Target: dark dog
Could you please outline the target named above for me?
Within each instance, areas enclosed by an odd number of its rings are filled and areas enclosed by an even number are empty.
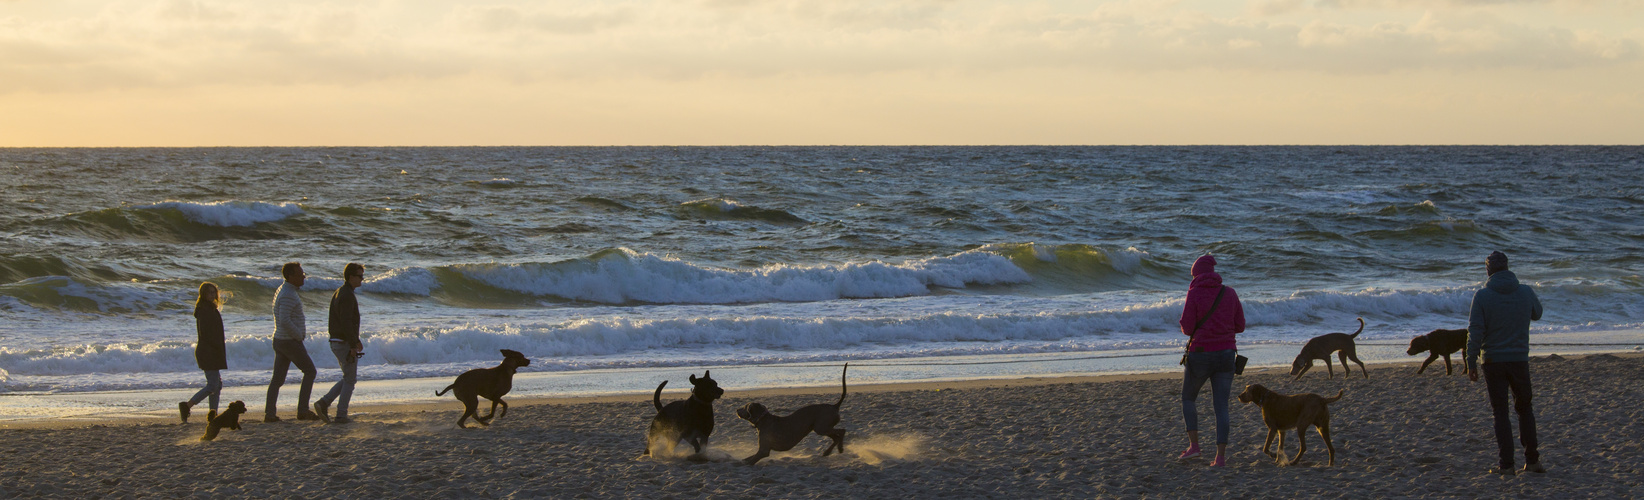
[[[706,371],[701,379],[691,375],[689,379],[692,384],[691,397],[684,401],[674,401],[665,406],[660,403],[660,394],[668,381],[663,381],[653,393],[653,403],[657,411],[648,431],[646,455],[654,455],[660,445],[670,450],[682,439],[688,442],[699,455],[705,446],[714,427],[713,401],[723,396],[724,392],[710,376],[710,372]]]
[[[845,374],[848,370],[848,362],[842,371],[841,382],[841,396],[838,402],[831,404],[820,404],[803,407],[784,417],[773,415],[760,403],[750,403],[736,412],[738,417],[748,421],[758,430],[759,451],[743,461],[751,466],[769,455],[771,451],[789,451],[812,432],[831,438],[832,442],[822,455],[828,457],[836,448],[843,454],[845,430],[833,427],[840,422],[840,408],[847,392]]]
[[[1362,318],[1358,318],[1360,325],[1358,330],[1352,334],[1340,333],[1330,333],[1313,338],[1306,343],[1293,362],[1291,374],[1298,379],[1313,366],[1314,360],[1321,359],[1325,362],[1331,379],[1333,379],[1333,370],[1330,359],[1332,353],[1337,354],[1344,369],[1344,377],[1350,375],[1350,369],[1347,363],[1349,359],[1358,364],[1367,379],[1369,374],[1364,367],[1364,363],[1357,358],[1354,340],[1364,329],[1364,322]]]
[[[1417,373],[1421,374],[1429,365],[1442,356],[1445,362],[1446,375],[1453,374],[1451,355],[1466,348],[1468,330],[1464,329],[1438,329],[1427,334],[1413,338],[1407,351],[1407,355],[1416,355],[1422,352],[1430,352],[1429,356],[1422,364]]]
[[[246,413],[246,408],[243,402],[236,400],[229,404],[225,412],[210,419],[205,434],[201,437],[201,441],[213,441],[224,427],[238,431],[242,429],[239,422],[240,415]]]
[[[1315,394],[1281,395],[1258,384],[1248,385],[1238,398],[1241,402],[1255,404],[1261,409],[1264,422],[1269,429],[1262,451],[1271,457],[1276,458],[1280,467],[1296,463],[1306,451],[1305,432],[1309,426],[1314,426],[1325,442],[1329,453],[1329,465],[1333,467],[1335,452],[1330,435],[1330,418],[1327,405],[1337,401],[1343,396],[1345,390],[1340,390],[1334,398],[1324,398]],[[1296,430],[1300,447],[1297,455],[1293,458],[1283,457],[1283,430]],[[1277,454],[1269,450],[1277,435],[1279,449]]]
[[[453,384],[436,393],[436,397],[454,389],[455,397],[465,404],[465,412],[457,422],[458,427],[465,428],[464,422],[470,417],[482,425],[488,426],[494,416],[499,417],[506,414],[508,404],[500,399],[511,390],[512,378],[519,367],[529,366],[530,361],[517,351],[503,349],[504,360],[497,367],[470,370],[458,376]],[[486,416],[477,416],[478,397],[483,397],[493,402],[490,411]],[[498,405],[502,406],[498,415]]]

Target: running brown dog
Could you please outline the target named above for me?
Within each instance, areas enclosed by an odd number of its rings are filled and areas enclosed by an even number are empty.
[[[1427,334],[1413,338],[1407,351],[1407,355],[1416,355],[1422,352],[1431,352],[1418,370],[1417,375],[1423,373],[1426,368],[1442,356],[1445,362],[1446,375],[1453,374],[1451,355],[1466,348],[1468,330],[1464,329],[1438,329]]]
[[[1258,384],[1247,386],[1237,398],[1242,402],[1255,404],[1261,409],[1264,422],[1269,429],[1262,451],[1271,457],[1276,458],[1279,466],[1291,465],[1297,462],[1306,451],[1305,432],[1309,426],[1317,427],[1318,432],[1325,442],[1329,455],[1329,465],[1334,466],[1335,451],[1330,435],[1330,418],[1327,405],[1337,401],[1343,396],[1345,390],[1340,390],[1334,398],[1324,398],[1315,394],[1284,395],[1276,393]],[[1297,455],[1293,458],[1286,458],[1283,454],[1283,430],[1295,429],[1300,447]],[[1276,436],[1278,440],[1278,454],[1270,450]]]
[[[1298,379],[1313,366],[1314,359],[1323,359],[1329,372],[1329,378],[1333,379],[1333,370],[1330,359],[1332,353],[1337,354],[1344,368],[1344,377],[1350,375],[1349,358],[1359,365],[1366,379],[1368,375],[1363,362],[1357,358],[1355,339],[1363,330],[1365,325],[1362,318],[1358,318],[1360,328],[1352,334],[1340,333],[1330,333],[1310,339],[1295,358],[1290,374]]]
[[[506,414],[508,406],[501,398],[511,390],[512,378],[520,367],[528,366],[530,362],[521,352],[505,349],[501,349],[504,359],[497,367],[470,370],[458,376],[454,383],[444,389],[436,392],[437,397],[455,389],[454,396],[465,405],[465,411],[456,423],[459,427],[466,428],[465,421],[471,417],[481,425],[488,426],[493,417],[499,417]],[[478,397],[484,397],[492,402],[490,412],[483,416],[477,415]],[[501,414],[497,414],[499,403],[501,407]]]
[[[209,419],[207,428],[205,434],[199,439],[202,441],[213,441],[218,435],[223,428],[226,428],[238,431],[241,427],[239,421],[239,417],[246,412],[246,407],[242,401],[236,400],[229,404],[225,412]]]
[[[829,456],[836,448],[843,454],[845,430],[834,428],[840,422],[840,409],[847,392],[845,374],[848,370],[847,362],[841,374],[841,397],[836,403],[810,405],[799,409],[786,416],[773,415],[761,403],[750,403],[736,411],[737,416],[750,422],[758,431],[758,452],[744,459],[744,463],[752,465],[769,456],[771,451],[788,451],[813,433],[831,438],[832,442],[823,452],[823,456]]]

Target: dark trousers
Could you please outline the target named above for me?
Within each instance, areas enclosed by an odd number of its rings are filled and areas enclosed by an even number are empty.
[[[284,383],[290,365],[296,365],[303,375],[299,397],[299,414],[310,412],[310,399],[316,372],[314,365],[301,340],[276,339],[272,341],[275,358],[272,378],[268,389],[265,411],[265,416],[276,416],[276,403],[280,389]]]
[[[1528,361],[1512,362],[1486,363],[1481,367],[1494,417],[1494,430],[1499,449],[1500,465],[1505,468],[1511,468],[1514,463],[1514,450],[1508,406],[1509,392],[1513,400],[1513,406],[1518,416],[1520,439],[1525,451],[1526,464],[1540,463],[1532,402],[1532,393]]]

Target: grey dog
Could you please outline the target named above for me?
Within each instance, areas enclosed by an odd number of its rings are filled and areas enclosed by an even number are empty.
[[[841,397],[835,404],[819,404],[803,407],[786,416],[774,416],[760,403],[751,403],[736,411],[737,416],[750,422],[758,431],[759,451],[743,461],[751,466],[769,455],[771,451],[789,451],[812,432],[831,438],[832,442],[822,454],[827,457],[836,449],[843,454],[845,430],[833,427],[840,422],[840,409],[847,392],[845,376],[849,366],[847,362],[841,374]]]

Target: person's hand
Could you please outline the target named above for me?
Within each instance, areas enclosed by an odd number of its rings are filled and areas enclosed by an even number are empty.
[[[1467,374],[1468,378],[1473,382],[1478,382],[1480,379],[1478,372],[1474,369],[1468,369]]]
[[[354,346],[351,351],[353,355],[357,358],[363,356],[363,346]]]

